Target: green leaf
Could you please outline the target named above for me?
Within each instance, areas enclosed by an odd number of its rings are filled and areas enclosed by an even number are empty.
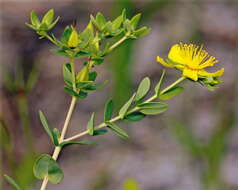
[[[123,119],[126,114],[134,99],[136,95],[137,94],[133,94],[131,98],[123,105],[119,112],[119,116]]]
[[[102,29],[106,23],[106,20],[102,13],[98,12],[100,13],[97,13],[96,18],[96,22],[99,29]]]
[[[148,92],[150,88],[150,79],[147,77],[143,79],[140,84],[136,93],[135,101],[137,101],[143,98]]]
[[[81,51],[77,52],[77,54],[75,56],[75,58],[81,58],[90,56],[90,53],[82,51]]]
[[[129,137],[126,132],[115,124],[114,123],[106,122],[105,122],[108,128],[112,130],[115,134],[122,138],[126,139],[129,138]]]
[[[52,135],[51,130],[48,124],[48,122],[42,111],[40,109],[39,114],[40,120],[42,124],[42,125],[47,133],[51,138],[53,138]]]
[[[84,92],[91,92],[99,89],[105,86],[108,82],[108,80],[104,81],[100,83],[93,85],[89,85],[82,89]]]
[[[78,93],[73,90],[73,89],[66,86],[65,85],[64,90],[72,96],[73,96],[77,98],[83,99],[87,97],[87,93],[82,91],[81,91]]]
[[[97,72],[93,71],[95,72],[90,72],[89,75],[89,81],[95,81],[97,77]]]
[[[79,145],[96,145],[97,143],[96,142],[84,141],[69,141],[65,142],[60,143],[59,147],[60,146],[61,147],[65,147],[65,146],[78,144]]]
[[[24,189],[20,188],[20,186],[16,183],[14,179],[9,176],[5,174],[4,177],[8,183],[12,185],[16,190],[22,190]]]
[[[71,66],[68,62],[67,64],[64,64],[63,67],[63,76],[64,80],[67,85],[72,86],[72,79]]]
[[[133,32],[133,35],[136,37],[141,37],[147,35],[150,31],[152,29],[145,27],[143,27]]]
[[[124,29],[128,32],[131,33],[133,31],[133,27],[131,25],[129,20],[127,19],[126,19],[123,24]]]
[[[104,59],[105,58],[98,57],[96,58],[92,58],[92,61],[95,63],[93,64],[99,65],[103,63]]]
[[[92,85],[92,81],[85,81],[83,82],[77,82],[76,85],[77,89],[82,89]]]
[[[58,16],[53,23],[48,26],[48,30],[50,30],[56,25],[60,18],[59,16]]]
[[[60,168],[57,162],[51,157],[49,155],[43,154],[44,155],[40,155],[36,161],[33,168],[33,172],[36,178],[40,179],[44,179],[44,177],[47,177],[51,183],[56,184],[60,183],[64,176],[63,172]]]
[[[80,39],[83,41],[92,42],[92,41],[94,37],[94,28],[92,24],[92,22],[91,20],[85,29],[80,35]]]
[[[31,13],[31,22],[33,26],[39,26],[40,24],[40,22],[37,15],[35,11],[33,10]]]
[[[130,114],[129,114],[124,117],[124,120],[126,120],[130,122],[134,122],[139,121],[145,118],[146,115],[140,112],[134,112]]]
[[[107,130],[105,129],[97,129],[99,130],[94,130],[94,132],[93,136],[103,135],[103,134],[107,133]]]
[[[107,121],[108,121],[112,118],[113,112],[113,102],[114,101],[110,100],[108,101],[107,101],[105,106],[104,113],[104,122]]]
[[[147,103],[143,103],[139,105],[138,104],[138,108],[141,110],[139,111],[147,115],[154,115],[162,113],[166,111],[168,107],[168,105],[164,103],[158,102],[151,102]]]
[[[181,93],[184,89],[183,87],[177,86],[175,87],[174,87],[170,89],[159,95],[159,98],[162,100],[168,100],[176,96]]]
[[[52,132],[53,142],[54,145],[57,146],[59,145],[59,141],[58,140],[60,137],[60,133],[58,129],[56,128],[55,128],[50,132]]]
[[[124,21],[126,18],[126,10],[125,7],[122,11],[121,15]]]
[[[82,91],[80,91],[77,96],[78,98],[83,99],[87,97],[87,93]]]
[[[40,120],[42,124],[42,125],[47,133],[51,139],[51,140],[55,146],[58,146],[58,137],[54,135],[56,134],[50,129],[50,128],[47,120],[42,111],[40,109],[39,114]]]
[[[124,19],[122,15],[118,16],[112,23],[112,26],[113,30],[117,30],[121,25]]]
[[[88,81],[89,69],[89,64],[88,64],[84,66],[78,73],[76,77],[76,82],[83,82]]]
[[[130,20],[130,22],[131,26],[135,29],[137,26],[141,17],[141,13],[137,14]]]
[[[163,70],[162,74],[159,81],[156,86],[155,89],[155,93],[158,97],[159,96],[161,87],[165,73],[165,70]]]
[[[94,115],[96,114],[92,113],[90,120],[89,120],[87,125],[87,129],[89,133],[89,135],[93,135],[94,133]]]
[[[63,35],[62,33],[61,41],[65,43],[67,43],[69,39],[72,32],[72,28],[68,26],[64,29]]]
[[[28,23],[25,23],[28,27],[34,30],[38,30],[36,29],[38,28]]]
[[[50,9],[44,16],[42,20],[42,23],[47,23],[45,24],[50,25],[52,22],[54,18],[54,10],[52,9]]]
[[[55,49],[51,50],[53,54],[54,52],[55,54],[69,58],[71,58],[70,55],[69,55],[62,49]]]

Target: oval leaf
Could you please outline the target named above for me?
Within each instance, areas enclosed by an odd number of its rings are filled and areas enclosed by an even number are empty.
[[[89,135],[93,135],[94,133],[94,112],[91,116],[90,120],[89,120],[87,125],[87,129],[89,133]]]
[[[158,97],[160,92],[162,81],[163,83],[163,79],[165,74],[165,70],[164,69],[161,75],[160,79],[155,88],[155,93]]]
[[[79,145],[96,145],[97,143],[96,142],[84,141],[69,141],[65,142],[60,143],[60,145],[58,146],[63,147],[70,145],[78,144]]]
[[[147,77],[143,79],[140,84],[136,93],[135,101],[137,101],[141,99],[148,93],[150,86],[150,79]]]
[[[40,109],[39,114],[40,120],[42,124],[42,125],[49,136],[51,140],[55,146],[58,146],[58,137],[55,132],[56,131],[51,130],[51,128],[50,128],[47,120],[42,111]],[[56,130],[58,129],[53,129]]]
[[[170,89],[162,94],[159,95],[159,98],[162,100],[168,100],[176,96],[181,93],[184,89],[183,87],[177,86],[175,87],[174,87]]]
[[[158,102],[148,102],[150,103],[145,103],[141,104],[138,106],[140,110],[140,112],[141,112],[147,115],[154,115],[159,114],[166,111],[168,107],[168,105],[164,103]]]
[[[134,122],[142,120],[146,115],[140,112],[136,112],[129,114],[124,117],[124,120],[126,120],[130,122]]]
[[[97,129],[99,130],[95,130],[93,136],[103,135],[103,134],[107,133],[107,130],[105,129]]]
[[[136,95],[137,94],[133,94],[133,96],[127,101],[129,102],[125,102],[127,103],[123,105],[119,112],[119,116],[123,119],[126,114],[134,99]]]
[[[126,139],[129,138],[129,137],[126,132],[115,124],[114,123],[106,122],[107,127],[112,130],[115,134],[122,138]]]
[[[64,80],[67,85],[72,86],[72,82],[73,80],[72,79],[71,66],[68,62],[67,64],[64,64],[63,67],[63,76]]]
[[[53,158],[48,155],[45,154],[40,156],[39,157],[36,161],[33,168],[33,172],[36,178],[40,179],[44,179],[44,177],[47,177],[51,183],[56,184],[57,184],[62,180],[64,176],[63,172],[60,168],[58,164]]]
[[[52,9],[50,9],[44,16],[42,20],[42,23],[46,23],[48,25],[52,23],[54,16],[54,10]]]
[[[104,121],[108,121],[112,118],[113,110],[113,102],[114,101],[111,100],[107,101],[107,102],[105,106],[104,113]]]
[[[138,24],[141,17],[141,13],[139,13],[134,16],[133,17],[130,22],[130,23],[134,30],[136,28]]]
[[[66,86],[65,85],[64,89],[66,92],[72,96],[76,97],[77,98],[83,99],[87,97],[87,93],[82,91],[81,89],[79,93],[78,93],[73,90],[73,89]]]
[[[32,11],[31,14],[31,22],[33,26],[39,26],[40,24],[40,22],[37,15],[35,11]]]

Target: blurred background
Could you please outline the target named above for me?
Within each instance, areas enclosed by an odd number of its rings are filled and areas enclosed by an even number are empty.
[[[40,124],[37,113],[40,108],[47,116],[52,127],[61,128],[70,102],[70,98],[63,89],[62,66],[68,60],[49,52],[54,46],[44,39],[39,40],[35,32],[25,26],[25,22],[29,22],[30,11],[35,10],[40,16],[52,7],[61,19],[53,31],[58,36],[66,25],[72,24],[74,19],[77,19],[78,29],[82,30],[87,24],[90,14],[101,12],[109,18],[115,18],[125,7],[128,16],[141,12],[142,16],[141,24],[152,28],[151,33],[141,39],[128,41],[113,52],[100,67],[95,68],[99,74],[98,82],[110,78],[110,83],[102,89],[90,94],[85,100],[79,101],[68,131],[69,136],[83,130],[92,112],[96,111],[97,123],[101,122],[103,115],[103,108],[106,100],[112,97],[118,108],[125,102],[136,88],[142,78],[149,75],[154,85],[159,79],[163,67],[155,62],[156,55],[166,57],[171,45],[180,42],[191,42],[204,45],[210,54],[217,57],[225,71],[220,88],[212,92],[197,84],[188,81],[184,83],[185,91],[177,97],[168,102],[170,106],[168,111],[162,115],[145,118],[142,122],[120,124],[128,130],[131,138],[127,141],[121,140],[112,133],[94,138],[100,143],[96,146],[74,146],[65,148],[59,158],[59,162],[65,174],[64,180],[58,185],[49,185],[48,190],[122,190],[124,181],[129,178],[135,180],[141,190],[238,190],[238,87],[237,83],[238,63],[238,0],[232,0],[72,0],[26,1],[2,0],[0,13],[1,41],[0,49],[1,55],[1,107],[0,118],[1,136],[0,140],[1,156],[1,162],[0,175],[7,174],[15,178],[18,183],[26,189],[39,189],[40,183],[33,177],[32,166],[35,158],[38,154],[45,153],[51,154],[53,149],[49,139]],[[165,85],[175,80],[180,74],[172,69],[167,71]],[[0,188],[5,190],[12,189],[1,179]]]

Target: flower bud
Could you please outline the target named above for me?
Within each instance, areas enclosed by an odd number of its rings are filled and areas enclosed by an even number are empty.
[[[78,38],[78,34],[75,28],[73,27],[72,26],[72,31],[69,38],[68,42],[68,46],[71,48],[73,48],[77,47],[79,41]]]
[[[89,65],[86,65],[86,67],[85,65],[77,75],[77,82],[81,82],[88,81],[89,73]]]

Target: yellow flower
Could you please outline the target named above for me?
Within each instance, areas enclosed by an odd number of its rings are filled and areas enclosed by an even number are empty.
[[[206,72],[205,68],[213,66],[218,62],[215,57],[211,56],[204,50],[202,46],[198,46],[193,44],[188,44],[180,43],[172,46],[169,53],[168,58],[169,59],[165,61],[162,57],[157,56],[157,61],[161,63],[163,65],[167,67],[174,68],[181,70],[184,77],[186,77],[196,81],[200,78],[214,77],[218,77],[224,74],[224,68],[212,73]]]
[[[73,27],[72,26],[72,31],[69,38],[68,42],[68,46],[71,48],[73,48],[77,47],[78,43],[79,43],[78,34],[75,28]]]

